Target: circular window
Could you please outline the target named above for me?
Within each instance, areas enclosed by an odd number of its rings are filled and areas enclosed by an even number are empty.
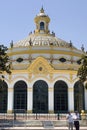
[[[19,58],[15,61],[20,62],[24,61],[23,60],[23,58]]]
[[[59,61],[62,62],[66,62],[66,59],[64,58],[60,58]]]

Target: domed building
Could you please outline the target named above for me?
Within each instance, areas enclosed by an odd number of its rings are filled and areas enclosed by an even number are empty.
[[[80,50],[73,46],[72,42],[69,43],[63,40],[56,37],[54,32],[51,33],[49,27],[50,20],[49,16],[45,14],[43,7],[42,7],[39,14],[34,18],[34,21],[36,25],[36,28],[33,33],[31,32],[26,38],[15,43],[12,42],[8,51],[8,53],[11,63],[11,69],[12,73],[11,75],[5,74],[5,81],[3,95],[4,95],[1,101],[0,102],[1,107],[0,112],[12,113],[15,109],[20,111],[21,112],[25,111],[28,113],[50,113],[65,112],[69,111],[82,110],[82,109],[87,110],[87,104],[86,100],[87,96],[87,91],[83,85],[81,83],[79,86],[79,79],[77,76],[77,71],[80,66],[81,62],[80,61],[82,54],[85,54],[84,49]]]

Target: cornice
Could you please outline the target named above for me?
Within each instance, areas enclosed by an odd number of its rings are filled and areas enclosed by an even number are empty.
[[[20,50],[22,51],[9,52],[8,55],[10,56],[19,55],[24,54],[22,55],[27,54],[39,54],[37,53],[42,54],[58,54],[65,55],[76,56],[81,57],[82,54],[75,52],[70,51],[58,50],[51,50],[53,49],[47,50],[35,50],[29,49],[27,50],[22,50],[24,51]]]

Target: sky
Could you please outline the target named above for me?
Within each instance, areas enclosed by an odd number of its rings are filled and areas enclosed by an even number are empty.
[[[0,44],[3,44],[8,47],[10,46],[11,39],[15,43],[27,37],[29,33],[34,31],[36,27],[34,21],[35,16],[39,13],[42,6],[43,6],[44,9],[46,14],[50,17],[51,21],[50,22],[49,29],[51,32],[54,31],[56,36],[57,37],[62,39],[68,42],[71,40],[74,46],[78,48],[79,49],[81,49],[81,47],[83,44],[86,52],[87,50],[87,0],[0,0]]]

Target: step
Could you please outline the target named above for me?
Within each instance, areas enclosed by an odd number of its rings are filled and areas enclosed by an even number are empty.
[[[51,129],[51,128],[37,127],[0,127],[0,130],[68,130],[68,127],[55,127]],[[80,130],[87,130],[87,127],[80,127]],[[75,129],[76,128],[72,129],[75,130]]]
[[[42,121],[42,124],[44,128],[49,129],[53,129],[54,127],[54,125],[52,121]]]

